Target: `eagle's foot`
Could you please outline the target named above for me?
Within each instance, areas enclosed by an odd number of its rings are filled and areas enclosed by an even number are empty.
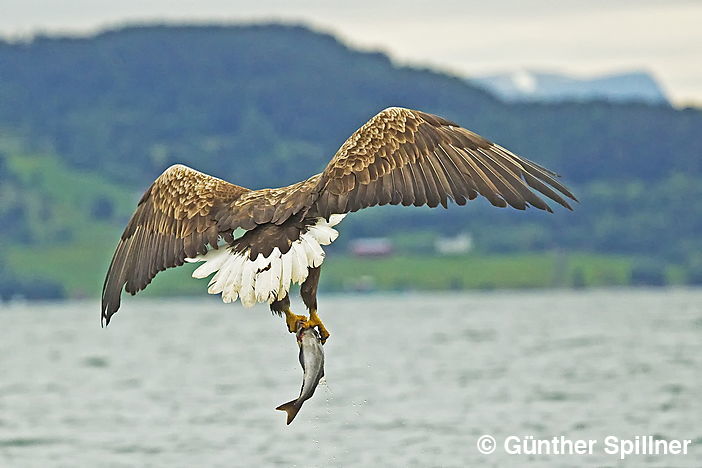
[[[310,318],[302,326],[303,329],[317,327],[319,332],[322,344],[324,344],[328,338],[329,338],[330,334],[326,328],[317,314],[316,310],[312,309],[310,312]]]
[[[296,333],[298,329],[298,323],[302,322],[303,324],[308,322],[307,316],[294,314],[289,308],[283,312],[285,312],[285,318],[287,327],[290,333]]]

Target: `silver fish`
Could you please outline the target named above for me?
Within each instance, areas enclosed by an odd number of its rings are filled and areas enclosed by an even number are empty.
[[[287,414],[287,425],[291,423],[299,411],[305,401],[312,397],[319,382],[324,375],[324,352],[320,337],[317,331],[313,328],[297,330],[297,342],[300,349],[299,356],[299,360],[303,370],[303,382],[299,397],[276,408],[276,410],[285,411]]]

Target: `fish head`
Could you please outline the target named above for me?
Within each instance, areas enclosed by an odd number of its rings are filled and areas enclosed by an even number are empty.
[[[304,321],[301,320],[296,322],[296,336],[298,343],[301,341],[302,335],[304,330]]]
[[[298,330],[296,336],[298,344],[302,344],[303,337],[308,336],[313,338],[318,341],[320,341],[321,337],[318,332],[315,328],[302,328],[300,324],[298,324]]]

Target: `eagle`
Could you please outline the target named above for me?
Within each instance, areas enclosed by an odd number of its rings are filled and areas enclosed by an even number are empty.
[[[566,198],[577,201],[574,195],[557,180],[557,174],[498,145],[440,116],[406,108],[392,107],[379,112],[347,139],[321,173],[287,187],[250,190],[179,164],[169,167],[154,181],[141,198],[118,243],[104,281],[100,321],[106,326],[118,310],[123,289],[133,295],[146,288],[160,271],[189,262],[202,262],[191,276],[204,279],[213,274],[208,289],[209,294],[220,294],[225,304],[239,300],[246,307],[267,301],[272,312],[284,318],[289,332],[316,327],[325,342],[329,335],[317,312],[317,290],[325,254],[322,247],[333,242],[339,234],[335,228],[347,214],[369,207],[387,205],[447,207],[450,200],[460,206],[481,195],[496,207],[511,207],[522,211],[530,206],[551,212],[551,208],[537,193],[571,210]],[[300,294],[309,316],[292,313],[288,291],[292,283],[300,284]]]

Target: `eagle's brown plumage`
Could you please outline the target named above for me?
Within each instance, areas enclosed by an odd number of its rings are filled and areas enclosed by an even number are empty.
[[[532,189],[567,208],[572,209],[561,195],[576,199],[556,178],[556,174],[501,147],[443,118],[419,111],[400,108],[389,108],[379,113],[354,133],[340,148],[322,173],[288,187],[252,191],[180,165],[172,166],[157,178],[141,199],[118,244],[105,280],[102,298],[102,317],[107,323],[119,307],[122,288],[133,294],[145,288],[159,271],[183,264],[186,259],[216,248],[219,237],[233,245],[232,231],[238,228],[245,229],[251,245],[267,256],[276,245],[281,251],[290,246],[290,236],[298,235],[310,219],[345,213],[376,205],[447,206],[449,199],[460,205],[481,195],[498,207],[510,206],[522,210],[530,205],[543,210],[552,210]]]

